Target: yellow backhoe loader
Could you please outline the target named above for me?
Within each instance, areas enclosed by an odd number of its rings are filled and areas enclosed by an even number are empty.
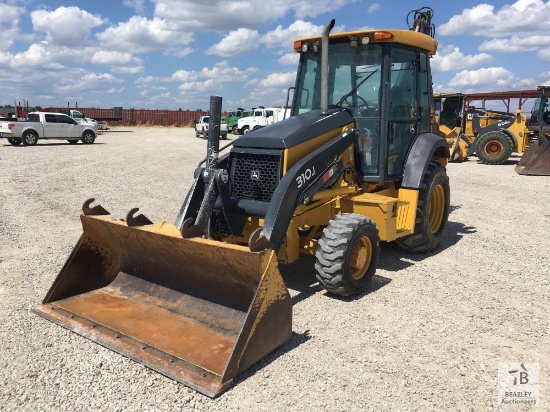
[[[530,133],[530,143],[514,170],[519,174],[524,175],[539,175],[550,176],[550,170],[550,85],[538,86],[539,95],[533,107],[530,118],[527,124],[527,127]]]
[[[329,293],[346,296],[364,292],[376,272],[381,242],[392,242],[408,252],[430,252],[441,244],[448,217],[450,192],[445,166],[450,153],[446,141],[431,132],[433,123],[430,57],[436,53],[437,43],[433,38],[432,9],[414,10],[414,25],[408,30],[367,30],[330,35],[335,20],[328,22],[322,35],[294,41],[294,50],[301,55],[292,102],[292,117],[234,139],[230,152],[219,157],[219,133],[222,97],[212,96],[207,158],[195,171],[195,180],[174,223],[154,223],[132,208],[125,221],[109,218],[106,210],[91,199],[85,202],[81,218],[84,232],[36,313],[212,397],[229,387],[234,377],[290,338],[292,330],[292,303],[277,264],[296,261],[301,254],[315,255],[317,278]]]

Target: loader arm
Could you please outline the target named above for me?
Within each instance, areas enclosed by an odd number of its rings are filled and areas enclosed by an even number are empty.
[[[343,133],[305,157],[297,163],[283,176],[274,193],[266,214],[261,234],[269,243],[272,249],[278,252],[285,238],[289,225],[299,201],[311,186],[315,182],[322,177],[324,173],[341,154],[349,147],[354,144],[356,137],[356,130],[352,129]],[[316,178],[310,183],[304,182],[304,178],[310,175]]]

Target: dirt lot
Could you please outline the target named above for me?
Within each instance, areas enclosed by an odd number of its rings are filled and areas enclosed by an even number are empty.
[[[351,300],[328,297],[315,280],[311,258],[281,269],[294,301],[293,336],[285,345],[239,376],[230,390],[213,400],[31,313],[31,309],[40,303],[82,232],[79,217],[82,201],[93,196],[115,217],[122,218],[134,206],[154,221],[173,221],[191,184],[194,168],[205,153],[206,142],[195,138],[192,128],[116,128],[100,136],[94,145],[73,145],[60,141],[41,142],[35,147],[11,147],[4,138],[0,140],[0,361],[0,409],[11,410],[278,410],[359,410],[500,410],[497,398],[497,373],[500,363],[538,363],[540,367],[540,398],[533,410],[550,410],[550,266],[548,257],[550,225],[550,177],[518,176],[512,168],[519,156],[502,166],[483,166],[474,160],[449,166],[452,209],[443,246],[427,255],[406,254],[384,244],[378,271],[370,291]],[[523,410],[531,407],[512,405],[505,410]]]

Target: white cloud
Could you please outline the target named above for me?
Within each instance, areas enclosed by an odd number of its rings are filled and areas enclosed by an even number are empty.
[[[175,81],[182,82],[188,82],[195,81],[199,78],[196,72],[192,71],[179,70],[172,74],[171,79]]]
[[[209,79],[203,82],[191,82],[183,83],[177,88],[182,92],[193,92],[200,93],[209,91],[213,91],[219,89],[220,84],[214,81],[214,79]]]
[[[141,14],[145,13],[145,0],[123,0],[123,4],[126,6],[134,9],[136,13]]]
[[[538,52],[537,56],[542,60],[550,62],[550,49],[543,49]]]
[[[112,84],[119,84],[124,82],[109,73],[87,73],[76,79],[65,79],[62,85],[57,86],[59,91],[73,93],[81,91],[90,92],[95,92],[112,89]]]
[[[207,68],[203,68],[198,74],[201,78],[211,78],[217,81],[222,82],[243,82],[247,80],[251,74],[255,73],[258,70],[254,68],[249,68],[245,70],[241,70],[235,67],[231,67],[227,61],[223,61],[218,63],[211,69]]]
[[[5,51],[10,50],[19,34],[18,24],[20,15],[25,12],[25,9],[5,4],[0,4],[0,51]]]
[[[268,1],[260,3],[254,0],[227,1],[221,0],[211,0],[206,3],[193,0],[155,0],[155,16],[168,20],[189,30],[214,31],[232,31],[240,28],[255,29],[268,25],[293,12],[297,18],[313,17],[339,9],[349,4],[356,3],[358,0],[286,0]]]
[[[495,12],[495,6],[488,4],[481,4],[472,8],[464,9],[460,15],[455,15],[446,23],[441,25],[438,30],[439,34],[444,35],[458,35],[465,34],[477,36],[490,37],[510,36],[519,33],[534,34],[539,33],[543,34],[548,32],[550,28],[550,3],[539,0],[519,0],[511,5],[505,5]]]
[[[118,50],[132,50],[133,53],[147,53],[157,51],[164,51],[170,47],[172,53],[193,41],[193,34],[180,31],[174,24],[158,18],[151,20],[146,19],[145,17],[134,16],[126,22],[117,24],[96,35],[102,46]]]
[[[373,12],[378,10],[381,9],[381,5],[378,3],[374,3],[370,5],[368,9],[368,13],[373,13]]]
[[[237,30],[231,32],[218,43],[212,46],[206,50],[206,54],[212,54],[224,57],[234,57],[243,55],[252,51],[258,48],[258,43],[259,35],[257,31],[244,28],[240,28]]]
[[[264,79],[259,82],[259,87],[274,88],[287,88],[293,85],[295,81],[296,77],[296,72],[288,72],[286,73],[271,73]]]
[[[125,91],[125,88],[123,87],[119,87],[121,88],[111,88],[107,90],[105,90],[105,93],[110,94],[117,94],[121,93]]]
[[[431,61],[431,67],[435,73],[440,72],[457,71],[488,62],[492,60],[492,56],[488,54],[484,53],[473,55],[464,55],[459,48],[452,45],[441,47]]]
[[[135,57],[131,54],[126,52],[110,51],[97,51],[91,58],[91,63],[104,65],[113,66],[121,73],[136,73],[143,70],[142,61],[140,58]],[[141,69],[138,71],[135,69]]]
[[[78,64],[87,61],[92,53],[90,48],[75,49],[62,46],[53,45],[45,41],[28,46],[28,50],[14,54],[10,54],[10,58],[7,62],[8,66],[16,70],[26,73],[37,69],[43,71],[53,70],[57,71],[62,69],[69,65]]]
[[[272,31],[267,33],[262,37],[261,42],[268,47],[279,47],[291,50],[293,46],[293,41],[297,39],[319,35],[321,35],[324,27],[315,25],[310,22],[306,22],[302,20],[298,20],[291,24],[284,30],[280,24],[277,28]]]
[[[546,49],[547,45],[550,44],[550,36],[546,35],[529,35],[522,34],[518,35],[514,35],[509,38],[496,38],[482,42],[478,50],[485,51],[501,52],[505,53],[535,51],[542,48]]]
[[[296,66],[298,63],[300,55],[298,53],[294,52],[292,53],[287,53],[283,55],[279,58],[278,62],[283,65],[291,65]]]
[[[47,33],[47,39],[53,43],[58,45],[74,47],[82,46],[88,39],[92,29],[103,24],[104,20],[101,17],[93,15],[76,7],[60,7],[52,12],[44,10],[38,10],[31,13],[31,17],[33,25],[35,31]]]
[[[457,73],[450,81],[448,85],[456,90],[462,90],[480,88],[485,91],[496,90],[504,90],[510,87],[514,80],[513,74],[509,71],[501,67],[491,67],[472,71],[464,70]]]

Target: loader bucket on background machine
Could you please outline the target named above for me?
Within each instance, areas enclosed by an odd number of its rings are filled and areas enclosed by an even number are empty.
[[[524,153],[517,164],[515,170],[518,174],[525,175],[533,175],[550,176],[550,136],[540,133],[536,141],[532,143]]]
[[[292,301],[278,269],[276,253],[270,248],[254,251],[247,247],[220,242],[198,236],[184,238],[181,227],[165,222],[153,224],[143,214],[134,218],[135,208],[129,212],[125,221],[107,217],[108,212],[100,206],[90,207],[93,198],[84,203],[82,216],[83,234],[40,306],[33,311],[43,317],[126,356],[211,397],[216,396],[230,385],[234,377],[288,340],[292,332]],[[204,195],[204,202],[212,202],[215,197]],[[212,132],[209,141],[219,140]],[[217,115],[219,132],[220,109]]]

